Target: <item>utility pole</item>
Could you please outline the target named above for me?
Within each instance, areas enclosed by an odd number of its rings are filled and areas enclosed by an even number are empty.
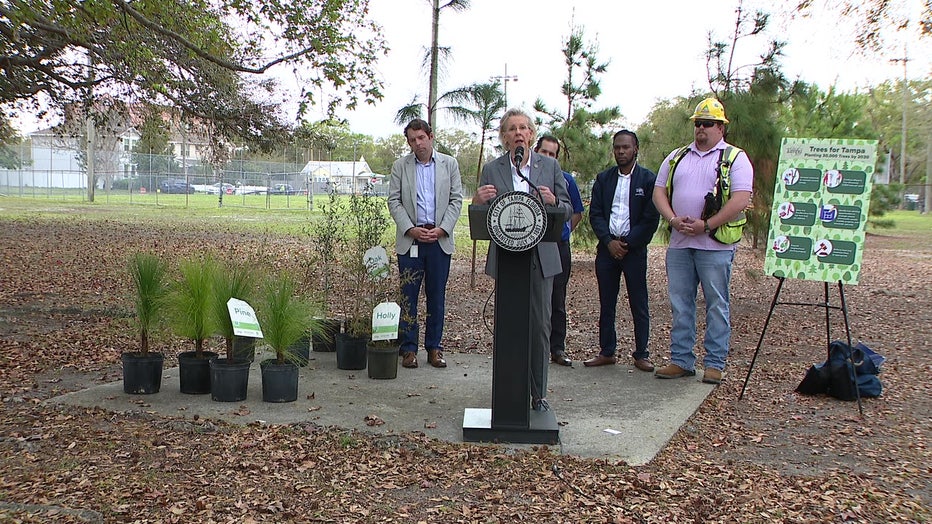
[[[901,142],[899,168],[899,182],[901,186],[900,199],[901,197],[901,206],[905,204],[902,201],[905,190],[906,153],[907,131],[907,115],[908,91],[907,64],[909,60],[907,52],[906,46],[904,43],[904,53],[902,58],[891,59],[890,62],[902,62],[903,66],[903,77],[901,86],[902,96],[902,117]]]
[[[96,183],[96,160],[95,156],[96,150],[96,130],[93,117],[89,104],[85,115],[86,119],[86,158],[87,180],[87,196],[88,202],[94,202]]]
[[[506,110],[508,109],[507,86],[509,81],[518,81],[518,75],[513,75],[509,76],[507,69],[507,63],[506,62],[504,75],[494,76],[490,77],[490,81],[496,82],[501,80],[503,83],[503,91],[504,99]]]

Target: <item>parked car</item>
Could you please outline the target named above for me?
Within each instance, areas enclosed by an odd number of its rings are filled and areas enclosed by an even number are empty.
[[[301,194],[302,192],[293,188],[290,184],[285,184],[281,183],[279,184],[275,184],[268,190],[269,194],[290,195],[294,195]]]
[[[221,191],[225,194],[233,194],[235,187],[233,184],[227,183],[223,183],[221,188],[221,184],[220,182],[207,186],[206,191],[207,194],[218,195]]]
[[[245,195],[258,194],[263,195],[268,192],[268,188],[264,186],[243,185],[235,186],[234,194],[239,195]]]
[[[168,179],[160,182],[159,188],[162,193],[175,194],[191,194],[195,193],[195,188],[191,185],[180,179]]]

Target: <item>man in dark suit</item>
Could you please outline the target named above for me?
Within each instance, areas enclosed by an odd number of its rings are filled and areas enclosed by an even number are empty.
[[[595,266],[600,302],[599,333],[599,354],[583,363],[588,367],[608,365],[617,363],[616,311],[621,278],[623,274],[634,325],[635,347],[632,356],[636,368],[649,373],[655,369],[649,358],[648,344],[650,329],[648,304],[647,265],[648,246],[658,226],[659,215],[652,201],[655,174],[637,164],[639,142],[635,133],[627,130],[620,130],[613,136],[613,152],[617,165],[599,174],[594,182],[590,206],[590,223],[598,242]]]
[[[396,161],[392,167],[388,200],[390,213],[396,225],[396,248],[406,310],[399,324],[400,346],[403,368],[417,368],[418,333],[417,308],[422,280],[425,288],[427,312],[424,346],[428,353],[428,363],[437,368],[446,367],[441,344],[445,313],[445,292],[455,245],[453,233],[462,208],[462,186],[458,164],[455,158],[435,151],[433,147],[434,136],[428,122],[416,118],[405,127],[404,133],[412,152]]]
[[[572,212],[572,208],[561,168],[556,160],[532,151],[536,137],[536,130],[532,120],[524,111],[510,108],[502,117],[499,130],[500,139],[506,154],[485,165],[482,171],[479,186],[472,200],[473,204],[487,204],[498,195],[513,191],[521,191],[538,195],[545,205],[558,207],[565,212],[562,221],[568,220]],[[548,362],[550,354],[550,339],[551,298],[554,276],[563,272],[558,248],[556,242],[542,242],[533,248],[530,306],[531,332],[530,380],[531,386],[532,408],[539,411],[550,410],[546,399]],[[497,265],[498,248],[494,243],[490,243],[486,266],[486,274],[495,277]],[[515,168],[515,152],[520,147],[524,152],[519,167]]]

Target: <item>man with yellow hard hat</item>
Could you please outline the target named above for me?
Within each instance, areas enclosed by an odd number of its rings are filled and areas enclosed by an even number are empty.
[[[689,145],[671,152],[665,159],[659,169],[653,192],[654,203],[661,216],[671,227],[670,243],[666,253],[666,268],[672,315],[670,363],[654,371],[657,378],[671,379],[695,375],[696,357],[694,347],[697,339],[696,320],[696,302],[698,287],[702,287],[706,305],[706,329],[704,339],[703,382],[717,384],[722,380],[730,343],[730,277],[737,244],[725,244],[713,237],[714,230],[736,219],[748,207],[753,187],[753,168],[746,153],[724,141],[728,121],[722,103],[714,98],[706,98],[697,105],[691,119],[694,125],[694,141]],[[721,187],[722,166],[727,164],[731,190],[720,208],[710,213],[705,201]]]

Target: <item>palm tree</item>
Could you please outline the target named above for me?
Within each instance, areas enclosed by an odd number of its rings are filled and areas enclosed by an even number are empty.
[[[450,104],[439,108],[450,114],[457,121],[477,123],[480,128],[480,147],[476,179],[478,183],[484,157],[484,145],[486,140],[495,128],[495,122],[499,115],[505,108],[504,94],[498,82],[492,83],[478,83],[455,89],[445,93],[438,98],[438,104],[442,102]],[[398,110],[394,121],[402,126],[413,118],[421,118],[423,105],[415,100]]]
[[[428,122],[432,128],[436,128],[436,108],[439,101],[438,93],[439,56],[442,51],[438,44],[439,36],[439,19],[441,11],[447,9],[455,11],[463,11],[469,8],[470,4],[470,0],[449,0],[442,3],[440,0],[429,0],[432,6],[432,30],[430,54],[428,109]]]
[[[464,121],[469,121],[480,126],[480,145],[476,176],[477,184],[480,177],[484,156],[484,144],[494,131],[496,127],[496,121],[506,108],[504,94],[498,82],[491,83],[476,83],[461,90],[454,95],[453,99],[466,106],[461,105],[448,108],[455,118]]]
[[[416,96],[412,101],[399,109],[396,113],[394,121],[401,126],[405,125],[413,119],[418,118],[424,118],[423,113],[426,107],[424,103],[417,101]],[[466,87],[461,87],[445,93],[436,98],[434,105],[434,113],[438,110],[442,110],[450,112],[454,116],[461,114],[462,109],[454,106],[443,106],[442,104],[447,102],[454,103],[462,96],[461,92],[467,89]],[[427,120],[432,129],[436,132],[436,128],[434,122]],[[433,113],[430,113],[427,118],[432,118]]]

